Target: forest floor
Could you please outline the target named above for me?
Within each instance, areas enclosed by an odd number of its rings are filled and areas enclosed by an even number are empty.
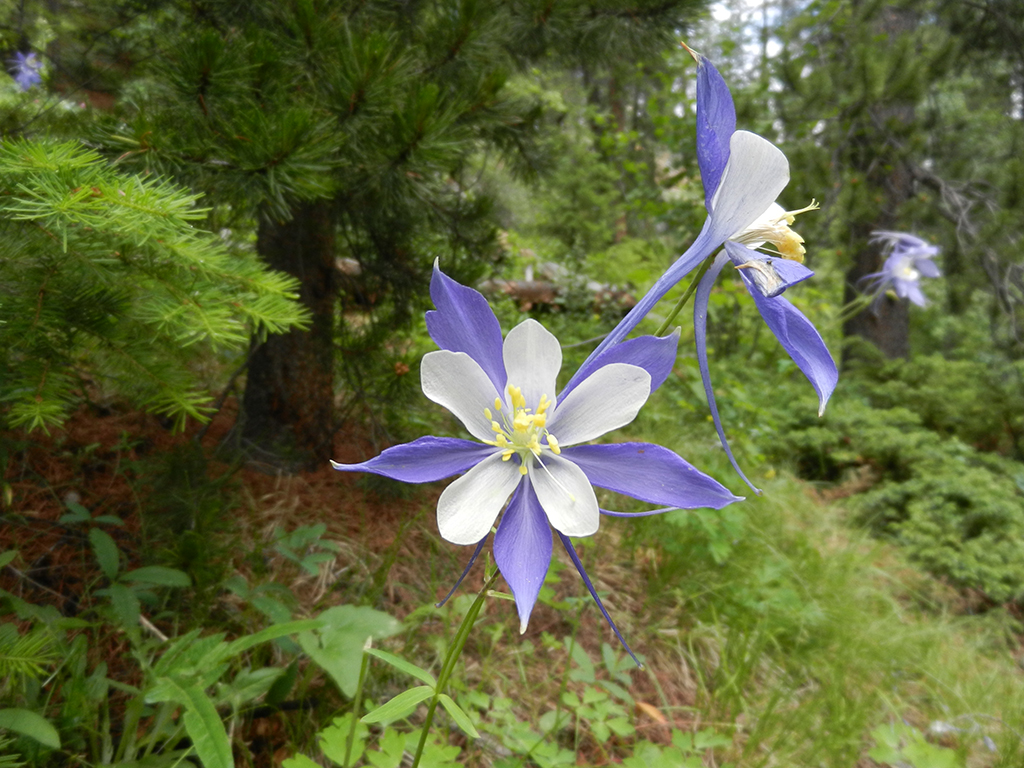
[[[640,739],[668,746],[676,733],[712,728],[728,745],[705,753],[705,764],[770,765],[945,765],[943,754],[957,757],[949,766],[1018,765],[1024,749],[1018,726],[1024,705],[1019,616],[991,607],[978,616],[979,603],[910,569],[894,552],[843,526],[840,490],[827,496],[789,478],[778,478],[751,514],[744,530],[750,546],[727,542],[723,557],[707,556],[716,539],[692,527],[678,530],[682,545],[668,544],[664,527],[637,535],[613,520],[580,554],[610,613],[648,669],[634,670],[564,554],[558,554],[526,634],[519,636],[514,603],[491,599],[464,657],[459,691],[485,693],[483,709],[510,698],[517,719],[537,725],[569,691],[584,696],[597,680],[629,686],[631,735],[600,737],[601,729],[577,709],[571,730],[553,736],[582,765],[618,764]],[[7,459],[0,541],[19,549],[19,562],[0,571],[0,589],[69,616],[90,614],[94,591],[105,583],[84,524],[61,519],[79,505],[113,537],[128,568],[159,562],[190,571],[197,583],[191,615],[154,616],[151,629],[169,636],[200,625],[206,633],[239,628],[240,599],[223,584],[230,577],[285,586],[295,616],[311,616],[338,603],[368,604],[405,621],[406,632],[389,646],[428,669],[440,663],[439,637],[451,636],[459,616],[430,608],[454,583],[472,552],[439,540],[433,514],[438,487],[410,489],[387,481],[323,470],[285,476],[255,465],[236,466],[216,459],[236,417],[229,403],[208,428],[174,436],[153,416],[81,409],[60,432],[23,439]],[[299,750],[315,753],[314,733],[346,706],[323,674],[312,669],[296,706],[251,718],[235,740],[238,765],[275,766]],[[493,765],[509,752],[488,736],[475,743],[456,737],[467,765]],[[356,462],[382,448],[348,430],[336,446],[335,459]],[[98,652],[115,676],[128,643],[114,633]],[[381,701],[402,690],[383,678],[370,691]],[[892,764],[883,758],[883,727],[902,729],[892,740]],[[320,524],[327,527],[289,546],[286,534]],[[471,596],[482,581],[479,563],[459,592]],[[304,555],[329,552],[314,568],[301,567]],[[915,744],[936,762],[913,762]]]

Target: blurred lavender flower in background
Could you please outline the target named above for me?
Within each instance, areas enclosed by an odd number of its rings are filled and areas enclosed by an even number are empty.
[[[920,288],[920,278],[936,278],[941,276],[941,272],[933,260],[939,253],[940,249],[911,234],[887,231],[874,231],[870,242],[882,242],[884,253],[888,254],[881,271],[867,275],[865,279],[871,280],[875,291],[880,296],[890,289],[901,299],[907,298],[916,305],[922,307],[927,304],[927,300]]]
[[[11,60],[13,78],[23,92],[28,90],[42,82],[41,70],[42,62],[34,52],[26,54],[18,51]]]

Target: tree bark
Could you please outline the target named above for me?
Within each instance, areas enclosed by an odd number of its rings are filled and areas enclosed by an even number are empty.
[[[898,209],[913,193],[913,175],[902,159],[891,155],[885,162],[872,151],[863,151],[858,154],[864,166],[857,169],[871,188],[880,190],[883,203],[874,221],[852,223],[851,228],[854,241],[864,245],[855,255],[853,264],[846,274],[844,301],[849,302],[857,299],[864,288],[866,276],[881,270],[884,260],[881,244],[869,242],[873,231],[895,229]],[[843,326],[844,337],[860,337],[874,344],[887,359],[906,358],[910,355],[909,332],[909,313],[907,300],[884,296],[864,310],[848,319]],[[908,124],[913,121],[915,110],[913,103],[892,103],[870,109],[872,130],[868,130],[863,139],[869,147],[886,146],[892,143],[885,134],[886,126]],[[912,31],[918,23],[917,15],[905,9],[890,6],[881,9],[877,29],[890,41]],[[856,347],[846,344],[843,353],[844,362],[857,355]]]
[[[335,252],[335,227],[329,201],[316,201],[293,208],[293,219],[282,223],[262,216],[257,235],[257,251],[270,267],[289,273],[300,280],[300,300],[313,316],[310,328],[271,336],[258,345],[251,356],[243,402],[243,440],[279,466],[293,471],[323,466],[330,458],[334,431],[333,402],[335,301],[337,292],[334,266]]]

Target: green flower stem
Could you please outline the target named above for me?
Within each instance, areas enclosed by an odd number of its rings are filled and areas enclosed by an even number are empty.
[[[849,320],[869,307],[875,300],[875,296],[865,295],[860,295],[840,308],[838,315],[833,323],[837,325],[844,324]]]
[[[497,569],[486,582],[464,618],[450,646],[437,681],[434,695],[431,699],[421,734],[412,763],[411,768],[418,768],[439,700],[459,658],[490,589],[500,574]]]
[[[693,279],[683,295],[659,328],[654,335],[661,336],[666,333],[673,322],[679,313],[694,293],[700,281],[711,265],[714,259],[714,255],[707,258],[699,267]]]
[[[370,648],[369,640],[364,648],[357,686],[353,701],[352,720],[348,737],[346,741],[345,754],[343,768],[349,768],[350,763],[351,751],[355,740],[364,683],[369,663],[369,655],[364,652]]]

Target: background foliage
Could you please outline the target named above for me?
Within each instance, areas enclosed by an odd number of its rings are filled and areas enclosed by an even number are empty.
[[[422,765],[805,765],[1018,766],[1024,752],[1019,647],[1024,586],[1024,461],[1021,228],[1024,13],[1002,0],[813,0],[759,3],[445,0],[426,2],[131,0],[101,4],[0,2],[0,50],[39,53],[42,83],[26,92],[0,74],[0,765],[398,766],[417,747],[427,699],[442,701]],[[792,180],[780,202],[792,209],[818,199],[822,210],[798,219],[815,278],[788,293],[843,361],[840,385],[820,420],[812,390],[760,321],[748,293],[727,273],[711,297],[709,345],[718,402],[734,450],[766,495],[729,508],[610,522],[578,548],[608,606],[650,670],[635,670],[557,558],[524,637],[506,601],[486,601],[453,676],[439,673],[474,598],[466,593],[435,609],[467,556],[438,540],[432,518],[437,489],[330,475],[325,457],[356,462],[399,440],[460,430],[419,395],[418,360],[432,347],[421,319],[431,264],[487,292],[505,329],[533,315],[561,338],[569,371],[697,234],[705,216],[695,153],[693,62],[675,41],[681,36],[718,65],[735,93],[739,125],[773,139],[790,157]],[[677,369],[631,427],[629,437],[660,442],[737,488],[710,426],[685,312]],[[875,228],[909,231],[941,247],[942,277],[925,285],[929,306],[858,298],[880,253],[869,237]]]

